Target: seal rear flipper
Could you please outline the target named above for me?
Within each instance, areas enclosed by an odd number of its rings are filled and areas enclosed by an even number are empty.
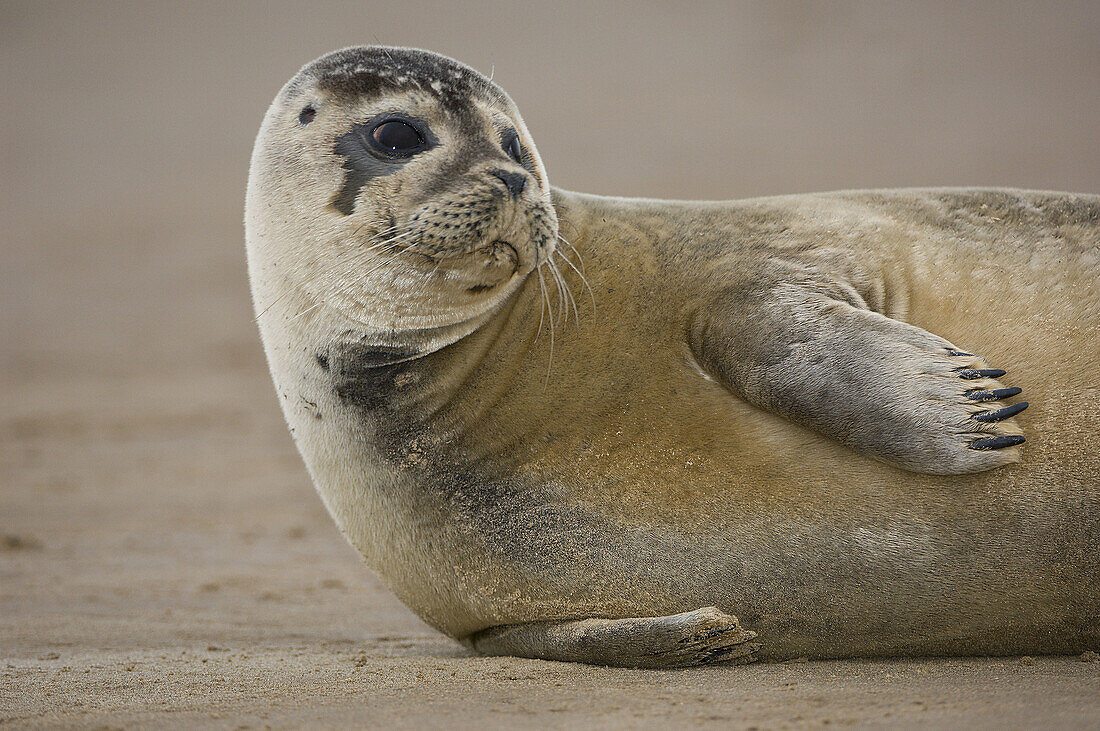
[[[1007,404],[1002,400],[1018,395],[1022,389],[1006,387],[996,380],[1007,373],[925,330],[874,312],[830,282],[798,283],[774,282],[769,286],[741,287],[691,323],[690,346],[701,367],[746,401],[819,432],[869,456],[915,472],[946,475],[978,472],[1017,462],[1024,436],[1013,418],[1027,407],[1027,402]]]
[[[752,641],[758,635],[740,627],[736,618],[713,607],[663,617],[536,622],[492,627],[476,633],[464,641],[481,655],[503,655],[617,667],[666,668],[725,663],[741,664],[755,661],[755,653],[761,645]]]

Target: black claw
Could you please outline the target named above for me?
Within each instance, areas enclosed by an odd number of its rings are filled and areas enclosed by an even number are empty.
[[[995,389],[987,391],[979,390],[971,391],[965,395],[969,399],[979,401],[991,401],[998,400],[1014,396],[1022,392],[1022,389],[1018,387],[1009,387],[1007,388]]]
[[[968,445],[970,449],[979,450],[993,450],[1013,446],[1024,443],[1027,440],[1021,435],[1013,435],[1009,436],[1001,436],[992,438],[975,440]]]
[[[958,377],[963,379],[970,380],[986,377],[991,378],[997,378],[1006,375],[1006,371],[999,369],[960,369]]]
[[[1019,413],[1028,407],[1028,402],[1019,402],[993,411],[972,415],[973,419],[980,422],[994,422],[1009,418]]]
[[[954,349],[947,349],[948,356],[973,356],[974,354],[961,351]]]

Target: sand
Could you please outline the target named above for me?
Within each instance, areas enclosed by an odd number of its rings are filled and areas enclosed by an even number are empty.
[[[1053,16],[1006,3],[995,17],[963,5],[862,10],[841,5],[828,16],[786,4],[737,10],[703,4],[678,12],[671,5],[605,6],[568,2],[523,10],[508,2],[434,11],[431,5],[180,5],[0,4],[0,139],[0,254],[0,724],[19,726],[166,726],[597,727],[999,726],[1100,727],[1100,663],[1069,657],[808,662],[674,671],[636,671],[473,655],[422,624],[364,567],[324,513],[282,423],[253,324],[243,260],[241,209],[250,142],[267,102],[296,66],[333,47],[377,40],[437,48],[489,70],[516,96],[558,184],[595,192],[678,197],[729,197],[843,187],[982,183],[1096,192],[1100,187],[1099,13],[1094,2],[1067,3]],[[686,126],[707,148],[680,144]]]

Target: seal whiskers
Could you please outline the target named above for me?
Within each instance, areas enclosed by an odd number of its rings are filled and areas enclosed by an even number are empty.
[[[540,266],[536,271],[538,276],[540,291],[546,307],[548,314],[546,321],[549,333],[549,350],[545,384],[549,383],[553,360],[555,333],[554,315],[552,307],[552,302],[545,285],[545,281]],[[536,341],[542,331],[542,318],[540,314],[540,322],[538,332],[536,335]]]
[[[557,249],[554,250],[578,276],[589,293],[594,314],[596,306],[594,293],[583,271],[584,267],[584,262],[578,250],[567,240],[559,234],[558,239],[567,245],[577,257],[578,261],[581,265],[579,269],[564,253]]]

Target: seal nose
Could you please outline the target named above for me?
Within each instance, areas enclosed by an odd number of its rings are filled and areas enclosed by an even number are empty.
[[[527,177],[524,173],[509,172],[501,169],[496,169],[491,172],[491,174],[504,182],[507,188],[513,197],[518,197],[523,191],[526,185]]]

